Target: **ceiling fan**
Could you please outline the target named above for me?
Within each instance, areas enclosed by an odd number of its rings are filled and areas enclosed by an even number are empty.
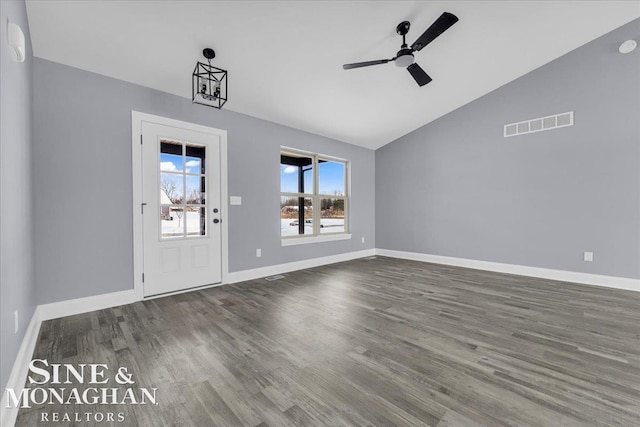
[[[413,53],[419,51],[458,21],[456,16],[448,12],[444,12],[409,48],[406,42],[406,36],[410,27],[410,22],[406,21],[401,22],[396,28],[396,32],[403,37],[403,43],[400,49],[394,58],[347,64],[343,64],[343,69],[347,70],[374,65],[383,64],[393,61],[397,67],[406,67],[419,86],[424,86],[432,80],[420,66],[414,62],[415,60]]]

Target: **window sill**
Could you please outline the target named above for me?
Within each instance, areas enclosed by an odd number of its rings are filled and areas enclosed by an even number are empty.
[[[305,244],[325,242],[351,239],[352,235],[350,234],[335,234],[333,235],[323,235],[310,237],[290,238],[285,239],[281,239],[281,246],[291,246]]]

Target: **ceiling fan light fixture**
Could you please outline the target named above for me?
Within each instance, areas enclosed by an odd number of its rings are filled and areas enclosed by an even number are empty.
[[[394,62],[397,67],[401,67],[405,68],[414,63],[415,59],[413,55],[409,53],[410,54],[404,54],[397,57],[394,61]]]

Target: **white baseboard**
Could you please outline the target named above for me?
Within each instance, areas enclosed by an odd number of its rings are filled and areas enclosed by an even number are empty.
[[[559,270],[483,261],[427,254],[383,249],[376,249],[376,254],[382,256],[434,263],[511,274],[568,282],[606,287],[640,292],[640,280],[636,279]]]
[[[39,305],[38,308],[40,321],[42,321],[84,313],[132,303],[139,300],[133,290],[128,290],[69,300]],[[303,269],[375,255],[375,249],[365,250],[300,261],[229,273],[224,284],[240,282]],[[217,284],[209,286],[197,288],[198,290],[221,285]],[[157,297],[164,297],[172,294],[164,294]],[[195,289],[188,289],[183,292],[188,292]]]
[[[27,377],[28,367],[36,345],[42,320],[40,316],[40,312],[39,307],[36,307],[29,324],[27,328],[10,374],[6,388],[15,390],[16,395],[19,395],[23,389]],[[5,426],[9,427],[14,425],[20,408],[16,407],[7,408],[8,393],[5,388],[2,395],[2,402],[0,402],[0,426]]]
[[[369,249],[360,251],[352,252],[305,260],[275,265],[253,269],[234,272],[230,272],[227,277],[226,283],[234,283],[256,279],[289,272],[299,270],[321,266],[375,255],[376,249]]]
[[[98,310],[131,303],[136,301],[134,290],[130,290],[94,296],[40,305],[36,308],[26,331],[12,369],[6,388],[13,389],[18,396],[23,388],[27,377],[28,369],[37,341],[42,321]],[[5,388],[0,405],[0,426],[14,426],[20,408],[7,408],[7,392]]]
[[[130,290],[122,291],[81,298],[40,305],[38,307],[40,311],[40,317],[42,321],[63,317],[89,312],[132,303],[137,300],[134,290]]]

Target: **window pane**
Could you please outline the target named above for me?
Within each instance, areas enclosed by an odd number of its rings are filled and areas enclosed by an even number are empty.
[[[312,198],[306,198],[302,199],[295,197],[281,197],[281,236],[290,236],[304,234],[313,235],[313,213]],[[303,224],[303,230],[300,229],[300,216],[302,216]]]
[[[282,164],[280,165],[281,185],[281,192],[298,193],[298,167],[296,166]]]
[[[204,188],[205,178],[200,176],[192,176],[186,175],[186,204],[205,204],[205,195]]]
[[[332,195],[338,195],[342,196],[346,195],[345,190],[345,164],[341,162],[319,160],[318,165],[319,194]]]
[[[280,167],[281,185],[281,192],[313,194],[313,160],[311,157],[297,156],[282,154]],[[300,180],[301,175],[303,179]]]
[[[184,197],[184,192],[183,175],[179,174],[161,173],[160,180],[160,204],[179,204],[183,203]]]
[[[321,209],[320,232],[321,234],[334,233],[345,233],[345,199],[332,199],[326,198],[321,200]]]
[[[187,146],[186,151],[185,172],[195,174],[205,174],[205,152],[206,148],[197,146]]]
[[[165,141],[163,140],[160,145],[160,170],[164,172],[182,172],[183,168],[182,151],[182,143],[178,142]]]
[[[186,218],[187,236],[196,236],[205,235],[206,228],[206,223],[205,208],[189,207],[186,212]]]
[[[161,228],[161,238],[184,237],[184,223],[182,222],[183,216],[183,210],[181,207],[171,206],[163,206],[160,208]]]

